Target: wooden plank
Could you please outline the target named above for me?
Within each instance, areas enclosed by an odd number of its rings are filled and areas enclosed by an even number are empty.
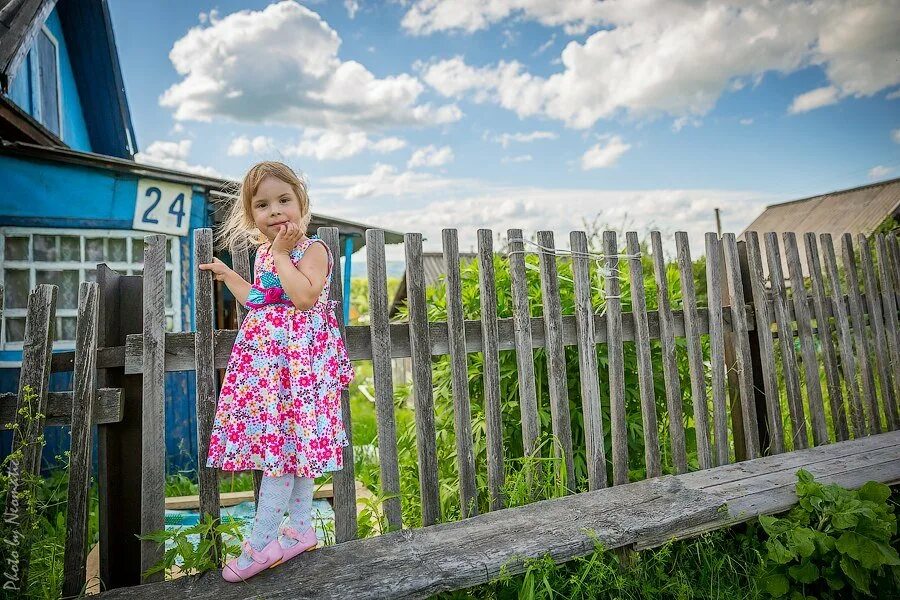
[[[837,441],[849,440],[849,432],[847,426],[846,415],[843,409],[844,403],[834,343],[830,321],[830,304],[825,294],[824,281],[815,233],[807,233],[804,236],[808,271],[810,279],[818,336],[821,347],[833,427]]]
[[[862,383],[862,406],[868,426],[866,430],[869,434],[874,433],[882,433],[881,424],[876,402],[877,397],[872,369],[869,359],[868,344],[866,332],[866,325],[863,312],[863,301],[860,294],[860,289],[851,234],[843,234],[842,239],[842,255],[845,278],[847,282],[850,310],[851,324]]]
[[[335,524],[335,539],[339,543],[358,538],[357,501],[355,474],[354,448],[352,442],[342,449],[342,469],[333,473]],[[332,270],[329,286],[329,299],[338,307],[343,307],[343,298],[342,279],[340,275],[340,244],[338,227],[319,227],[318,232],[319,238],[326,244],[333,259]],[[349,390],[343,389],[341,393],[341,414],[347,439],[352,441],[352,419],[349,395]],[[336,308],[335,315],[341,336],[346,341],[346,327],[343,310]],[[344,260],[350,260],[349,256]]]
[[[250,283],[254,283],[254,275],[252,271],[249,257],[248,244],[245,240],[244,242],[236,242],[231,245],[229,250],[231,255],[233,270],[246,281]],[[235,299],[235,304],[237,312],[237,319],[238,327],[242,324],[248,312],[247,308]]]
[[[607,357],[609,378],[610,412],[612,443],[613,481],[614,486],[629,483],[627,424],[624,393],[624,358],[622,340],[622,324],[617,240],[615,231],[603,231],[603,252],[606,258],[605,299],[607,334]]]
[[[7,473],[9,484],[4,513],[4,518],[8,528],[7,564],[3,568],[10,576],[4,581],[4,589],[17,591],[27,585],[32,536],[25,533],[31,531],[32,523],[26,500],[34,493],[34,479],[39,475],[43,441],[44,415],[46,410],[57,296],[56,285],[39,284],[28,296],[22,359],[16,408],[15,425],[12,436],[11,453],[22,453],[9,461]]]
[[[441,519],[436,441],[431,359],[427,309],[425,294],[426,289],[422,249],[422,233],[407,233],[404,237],[406,260],[406,280],[409,315],[413,386],[420,495],[422,506],[422,526],[437,524]]]
[[[503,488],[505,484],[505,474],[502,418],[500,392],[499,351],[497,320],[497,296],[493,260],[494,261],[492,231],[488,229],[479,229],[477,233],[478,247],[480,306],[482,320],[483,358],[483,379],[488,489],[490,510],[497,510],[506,506]]]
[[[145,535],[164,530],[165,468],[165,372],[164,368],[165,352],[165,269],[166,235],[150,235],[145,237],[143,280],[143,342],[142,429],[141,447],[142,459],[141,488],[141,534]],[[150,540],[141,540],[141,574],[163,560],[164,549],[162,545]],[[159,572],[143,579],[147,582],[163,580],[164,574]]]
[[[811,319],[808,309],[808,303],[795,232],[784,232],[783,240],[791,285],[791,293],[798,330],[803,368],[804,369],[808,403],[814,444],[819,445],[828,444],[828,439],[818,362],[811,326]]]
[[[710,362],[713,414],[714,467],[729,463],[728,427],[728,417],[726,403],[725,353],[722,308],[722,288],[721,247],[717,234],[708,232],[705,236],[707,292],[708,299]]]
[[[211,228],[199,228],[194,230],[194,290],[195,358],[197,367],[195,392],[197,427],[197,457],[200,504],[199,512],[202,518],[208,514],[216,521],[220,520],[219,479],[217,469],[206,465],[217,404],[218,388],[214,362],[214,338],[215,322],[213,288],[213,272],[199,269],[195,266],[213,262],[213,234]],[[211,537],[210,560],[221,565],[222,549],[221,535],[214,533]]]
[[[552,429],[555,438],[554,455],[562,461],[566,488],[571,492],[575,490],[574,460],[573,456],[571,426],[566,375],[565,350],[562,338],[562,317],[553,231],[539,231],[536,236],[540,247],[540,277],[546,342],[547,372],[549,387]]]
[[[657,298],[664,381],[674,471],[679,474],[687,472],[687,463],[683,415],[682,396],[676,356],[674,332],[675,327],[671,307],[665,261],[663,254],[660,232],[654,230],[650,233],[657,293]]]
[[[488,582],[504,571],[513,574],[523,572],[526,560],[547,555],[559,562],[594,552],[596,540],[608,548],[620,548],[646,536],[664,537],[667,531],[717,520],[721,501],[704,492],[686,490],[673,476],[567,496],[436,526],[392,533],[320,549],[252,578],[246,585],[229,585],[218,577],[183,577],[165,584],[117,590],[100,598],[182,598],[226,600],[241,598],[295,598],[300,588],[308,598],[352,598],[356,600],[399,598],[425,598],[444,592]]]
[[[166,372],[194,370],[196,366],[194,332],[166,333]],[[368,360],[372,358],[370,326],[348,326],[345,337],[350,361]],[[124,348],[98,349],[98,357],[109,351],[108,355],[123,355],[126,374],[141,374],[142,346],[140,333],[127,336]],[[390,358],[411,357],[408,323],[390,323],[391,341]],[[216,330],[215,335],[215,365],[217,369],[226,367],[237,332],[236,330]],[[448,328],[446,322],[429,322],[432,356],[449,355]],[[483,352],[481,321],[467,320],[463,323],[467,353]],[[499,350],[514,350],[516,346],[514,318],[497,319]],[[576,346],[578,341],[575,315],[562,315],[562,342],[564,346]],[[531,317],[530,322],[532,348],[545,348],[545,327],[543,317]],[[606,315],[594,314],[595,343],[605,345],[607,338]],[[635,341],[634,319],[631,313],[622,313],[622,341]],[[656,310],[647,313],[650,339],[660,339],[659,315]],[[683,311],[676,310],[672,312],[676,337],[683,337],[685,333]],[[697,308],[699,335],[708,334],[708,318],[706,308]],[[730,330],[730,307],[723,307],[723,318],[726,332]],[[105,368],[123,365],[123,361],[110,358]]]
[[[391,343],[388,315],[386,268],[384,250],[384,231],[370,228],[366,233],[367,266],[369,289],[369,303],[373,374],[375,391],[379,457],[382,492],[388,496],[384,501],[384,513],[390,530],[402,528],[397,448],[390,349]]]
[[[774,232],[766,232],[764,238],[769,265],[769,277],[771,286],[775,319],[778,331],[778,338],[783,368],[783,375],[792,428],[791,430],[792,450],[805,448],[809,446],[806,427],[806,423],[800,391],[799,375],[794,348],[792,323],[788,310],[788,300],[785,285],[778,239]]]
[[[900,410],[897,410],[896,401],[900,396],[900,324],[898,324],[898,317],[896,300],[897,290],[900,290],[900,281],[894,281],[892,274],[892,267],[891,260],[884,234],[878,234],[876,238],[876,246],[879,278],[881,285],[881,300],[885,322],[887,344],[890,351],[890,362],[892,369],[894,398],[895,402],[893,406],[891,427],[892,431],[900,428]]]
[[[767,296],[765,279],[757,232],[751,231],[745,233],[749,271],[753,300],[756,329],[759,341],[763,387],[765,395],[770,455],[784,452],[784,437],[780,397],[777,380],[777,371],[775,366],[774,341],[770,325],[774,319]]]
[[[859,233],[858,238],[860,250],[869,325],[875,342],[874,353],[880,391],[881,409],[884,413],[888,430],[892,429],[897,420],[895,408],[896,402],[891,374],[890,357],[886,338],[884,317],[882,313],[881,297],[875,277],[875,272],[872,261],[872,255],[867,236]]]
[[[657,477],[662,475],[659,440],[649,335],[640,245],[636,231],[626,232],[626,250],[628,258],[631,288],[632,313],[635,320],[636,338],[636,350],[638,365],[639,387],[644,434],[646,477]]]
[[[96,395],[96,353],[98,341],[99,285],[92,282],[82,282],[79,287],[79,296],[75,346],[76,358],[73,385],[71,421],[71,438],[69,460],[69,476],[67,493],[66,532],[63,572],[63,596],[77,596],[82,592],[86,579],[86,569],[89,492],[90,488],[93,411]]]
[[[103,347],[97,349],[97,369],[119,368],[125,365],[125,345]],[[54,352],[51,362],[51,373],[60,372],[70,372],[74,371],[74,364],[75,354],[73,349],[72,351]]]
[[[460,484],[461,515],[464,519],[478,514],[477,488],[471,419],[471,411],[466,354],[466,333],[461,296],[461,279],[457,229],[443,229],[442,238],[446,278],[446,294],[448,337],[448,347],[450,358],[451,378],[454,412],[454,428]],[[524,402],[523,389],[520,382],[520,402]],[[523,413],[523,432],[526,425],[526,419]],[[533,364],[529,361],[529,365],[533,370]]]
[[[121,400],[129,409],[121,413],[121,422],[98,426],[99,577],[109,589],[141,583],[140,556],[140,522],[142,457],[141,448],[142,400],[142,375],[125,375],[122,367],[99,369],[97,385],[122,389]],[[142,277],[120,275],[101,263],[97,268],[97,280],[100,290],[99,335],[98,342],[101,347],[124,347],[127,334],[142,332]],[[98,350],[98,369],[103,352]]]
[[[840,354],[840,360],[845,384],[848,390],[849,398],[849,411],[854,438],[858,438],[866,434],[866,427],[864,413],[856,373],[856,359],[853,349],[853,341],[847,306],[840,299],[844,298],[832,239],[830,234],[821,234],[820,239],[823,251],[823,257],[832,292],[832,312],[836,321]]]
[[[536,393],[529,294],[526,276],[524,240],[522,229],[509,229],[507,233],[508,241],[508,255],[511,283],[511,293],[513,305],[513,323],[517,368],[518,394],[522,428],[524,456],[530,456],[534,454],[540,432]],[[448,323],[451,331],[455,325]],[[591,330],[593,333],[593,320],[591,320]],[[463,347],[460,352],[466,352]]]
[[[676,232],[675,237],[676,241],[677,261],[679,269],[684,309],[684,326],[688,357],[697,452],[699,467],[705,469],[713,467],[709,441],[709,428],[704,369],[700,338],[700,330],[688,236],[686,232]]]
[[[101,388],[96,390],[95,402],[92,411],[92,425],[117,423],[122,420],[123,413],[122,402],[122,390],[117,388]],[[63,391],[61,392],[48,392],[44,427],[55,426],[70,426],[72,421],[73,391]],[[15,420],[17,399],[17,393],[0,393],[0,429],[11,429]]]
[[[746,311],[744,300],[744,284],[742,279],[736,239],[733,233],[725,233],[722,239],[728,288],[731,300],[731,316],[734,333],[733,337],[739,389],[740,405],[744,436],[744,447],[748,460],[760,457],[760,445],[755,400]]]
[[[593,327],[592,282],[586,232],[573,230],[570,235],[574,284],[576,324],[578,328],[579,340],[578,349],[582,407],[589,489],[593,490],[607,487],[606,459],[599,385],[597,352]]]

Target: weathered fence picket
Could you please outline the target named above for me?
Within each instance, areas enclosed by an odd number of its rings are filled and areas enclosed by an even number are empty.
[[[724,330],[722,304],[721,244],[716,233],[707,233],[705,237],[707,288],[707,293],[709,316],[709,335],[713,420],[714,466],[729,464],[728,421],[726,395],[726,371]]]
[[[897,290],[900,290],[900,281],[894,281],[892,275],[892,268],[885,238],[883,234],[878,234],[876,238],[876,246],[879,280],[881,284],[881,306],[885,319],[886,339],[890,352],[889,362],[892,368],[891,373],[893,380],[893,401],[890,405],[891,422],[891,430],[900,428],[900,411],[897,407],[897,402],[900,398],[900,325],[898,321],[896,298]]]
[[[629,480],[627,428],[625,405],[624,374],[624,356],[622,338],[622,322],[619,274],[619,254],[615,232],[606,230],[603,234],[603,252],[606,256],[606,265],[608,272],[606,279],[605,294],[607,321],[607,349],[612,443],[613,485],[627,484]]]

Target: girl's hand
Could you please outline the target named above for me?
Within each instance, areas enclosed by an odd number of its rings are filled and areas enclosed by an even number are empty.
[[[271,249],[273,253],[289,254],[297,244],[302,236],[299,225],[289,222],[281,226],[276,236],[271,245]]]
[[[233,272],[227,265],[217,258],[214,258],[212,263],[207,263],[198,265],[199,269],[212,271],[215,280],[220,281],[225,281],[229,274]]]

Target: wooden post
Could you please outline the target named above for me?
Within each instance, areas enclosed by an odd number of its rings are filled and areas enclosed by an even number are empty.
[[[429,334],[421,233],[407,233],[404,237],[406,257],[406,275],[409,312],[410,342],[412,358],[416,434],[420,491],[422,507],[422,526],[437,524],[441,519],[433,393],[433,383],[431,359],[431,346]]]
[[[612,445],[613,485],[627,484],[629,480],[627,427],[625,410],[624,383],[624,357],[622,335],[623,329],[621,308],[618,251],[615,231],[603,231],[603,250],[606,266],[609,270],[606,280],[605,295],[607,326],[607,343]]]
[[[213,236],[211,228],[200,228],[194,230],[194,261],[195,267],[194,304],[196,381],[195,394],[197,437],[197,465],[199,489],[199,511],[201,520],[208,514],[218,523],[220,516],[219,478],[217,469],[206,466],[217,403],[217,385],[214,364],[214,335],[215,323],[213,289],[213,275],[211,271],[202,271],[196,266],[213,262]],[[211,557],[215,564],[222,565],[222,536],[213,532],[212,537]]]
[[[355,469],[353,444],[344,447],[342,456],[343,468],[333,474],[335,522],[335,536],[337,544],[358,538],[358,528],[356,504]],[[329,299],[341,307],[344,296],[342,280],[338,269],[340,252],[338,227],[320,227],[317,234],[328,247],[334,260],[330,286]],[[352,441],[351,414],[348,389],[341,391],[341,412],[347,438]],[[343,309],[334,311],[342,338],[346,341],[346,327]],[[349,251],[345,257],[345,261],[350,261]]]
[[[448,350],[450,358],[452,391],[454,414],[454,429],[460,485],[461,517],[467,518],[478,514],[477,489],[471,418],[471,409],[467,368],[467,361],[464,317],[461,296],[461,278],[457,229],[443,229],[442,236],[446,278],[446,295],[448,338]]]
[[[122,388],[123,417],[122,422],[98,425],[99,548],[100,556],[100,579],[107,589],[138,585],[141,581],[140,558],[140,540],[135,536],[141,532],[142,414],[142,374],[125,375],[123,366],[98,371],[98,386],[103,387]],[[100,294],[98,343],[100,347],[124,346],[128,334],[140,333],[142,328],[143,282],[141,276],[122,276],[102,264],[97,266],[97,280]]]
[[[145,535],[164,530],[165,494],[165,270],[166,235],[151,235],[145,237],[143,281],[143,338],[142,439],[141,448],[143,468],[141,475],[141,534]],[[141,540],[141,574],[162,561],[164,552],[163,545],[151,540]],[[143,579],[147,582],[164,581],[164,573],[160,571]]]
[[[31,527],[25,498],[33,492],[33,482],[39,475],[47,400],[56,308],[57,289],[55,285],[41,284],[29,294],[17,403],[15,426],[12,437],[12,450],[14,454],[21,451],[21,456],[10,461],[7,474],[10,486],[6,499],[4,514],[5,523],[12,529],[12,536],[3,542],[14,546],[14,551],[9,553],[10,562],[3,565],[5,571],[14,575],[10,580],[16,592],[27,588],[31,538],[27,534]]]
[[[562,318],[554,240],[552,231],[538,231],[538,243],[541,247],[540,257],[540,274],[546,349],[552,428],[555,439],[554,448],[556,457],[562,458],[566,479],[565,486],[569,493],[574,492],[576,488],[572,443],[571,424],[566,376],[565,350],[562,337]]]
[[[99,287],[95,282],[81,282],[79,289],[79,298],[75,350],[68,491],[68,500],[64,562],[63,597],[76,596],[83,592],[86,576],[88,505],[90,487],[93,407],[96,395],[96,362],[98,331]]]
[[[722,261],[721,242],[715,233],[707,232],[705,238],[709,328],[710,360],[713,413],[714,448],[715,466],[729,464],[728,423],[726,396],[726,363],[722,307],[723,303],[723,289],[725,285],[722,270]],[[736,431],[735,440],[738,436]]]
[[[376,399],[376,412],[382,489],[383,493],[390,496],[384,500],[384,512],[390,530],[402,529],[402,519],[399,484],[399,472],[394,411],[393,385],[391,367],[391,341],[387,302],[386,271],[384,248],[384,231],[370,228],[366,233],[367,264],[369,287],[370,326],[373,371]]]

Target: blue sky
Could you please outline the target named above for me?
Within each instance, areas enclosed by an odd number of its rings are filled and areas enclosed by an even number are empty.
[[[740,231],[769,203],[900,177],[900,2],[693,2],[674,0],[551,2],[545,0],[435,1],[234,2],[109,0],[140,153],[139,160],[237,178],[256,160],[279,158],[307,175],[314,211],[428,236],[427,247],[438,249],[442,227],[459,227],[463,249],[472,244],[476,228],[553,229],[563,236],[586,220],[637,229],[687,230],[694,236],[714,228],[713,207],[721,207],[725,230]]]

